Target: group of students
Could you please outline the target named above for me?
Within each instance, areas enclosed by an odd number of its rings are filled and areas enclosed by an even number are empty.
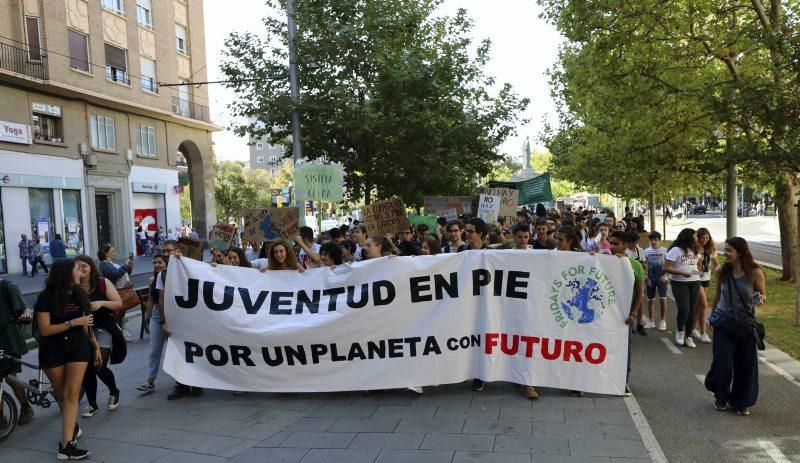
[[[392,236],[371,236],[363,224],[346,225],[326,231],[315,239],[310,228],[302,226],[294,242],[280,241],[212,251],[212,264],[257,268],[263,272],[278,270],[301,271],[315,267],[328,267],[394,255],[434,255],[486,249],[541,249],[614,255],[629,260],[634,276],[633,298],[628,316],[620,322],[630,326],[629,335],[635,331],[646,335],[646,329],[655,327],[654,303],[657,296],[660,301],[659,331],[666,330],[666,285],[669,280],[678,310],[675,343],[695,348],[694,340],[709,342],[706,293],[713,271],[717,276],[715,311],[732,311],[758,294],[758,304],[765,300],[764,274],[753,260],[744,238],[729,238],[725,244],[726,263],[717,267],[716,251],[708,230],[683,229],[667,251],[661,247],[660,233],[648,233],[649,247],[643,250],[638,244],[645,231],[641,217],[626,217],[618,222],[611,213],[600,219],[590,211],[553,211],[546,215],[531,215],[523,209],[512,226],[505,223],[488,224],[478,217],[439,221],[436,231],[422,224]],[[90,452],[75,445],[82,432],[77,422],[80,391],[85,388],[88,403],[81,416],[88,418],[98,412],[97,377],[109,388],[108,409],[115,410],[120,402],[120,392],[108,364],[122,361],[114,358],[117,344],[123,337],[114,313],[123,305],[118,290],[134,267],[130,258],[125,265],[117,264],[115,247],[106,244],[98,254],[98,264],[88,256],[57,260],[52,266],[44,289],[33,306],[39,336],[39,362],[54,388],[61,412],[62,434],[57,450],[59,459],[81,459]],[[706,387],[715,394],[715,407],[722,411],[729,406],[744,415],[757,399],[758,383],[755,340],[738,339],[718,327],[714,330],[712,367],[706,378]],[[167,240],[154,258],[146,315],[150,347],[147,378],[137,389],[146,393],[153,392],[169,327],[164,311],[164,287],[170,258],[180,254],[177,240]],[[202,395],[203,389],[177,383],[167,399]],[[540,397],[533,385],[521,385],[521,394],[532,400]],[[481,391],[486,385],[481,379],[472,380],[472,390]],[[644,319],[641,308],[647,293],[649,319]],[[409,389],[422,394],[422,387]],[[630,375],[630,347],[627,367]],[[631,394],[626,382],[625,395]],[[581,391],[569,391],[579,397]]]

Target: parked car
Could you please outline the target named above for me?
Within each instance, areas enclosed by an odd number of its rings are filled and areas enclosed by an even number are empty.
[[[693,207],[692,214],[705,214],[707,213],[707,209],[706,206],[702,205],[697,205]]]

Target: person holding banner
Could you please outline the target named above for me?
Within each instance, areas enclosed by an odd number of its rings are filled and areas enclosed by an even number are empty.
[[[343,250],[340,245],[332,241],[321,245],[319,255],[319,263],[324,266],[329,267],[334,267],[343,264]]]
[[[422,243],[421,248],[421,255],[438,255],[441,251],[441,246],[438,239],[435,235],[428,235]]]
[[[624,320],[625,324],[629,326],[628,333],[628,352],[626,382],[624,396],[630,396],[631,392],[628,384],[631,368],[631,339],[633,331],[634,322],[636,322],[638,315],[638,309],[641,305],[643,299],[644,287],[644,271],[642,265],[634,258],[627,256],[627,252],[629,237],[627,233],[623,231],[615,231],[609,236],[609,241],[613,254],[620,258],[627,258],[633,271],[634,279],[633,296],[629,316]]]
[[[459,220],[452,220],[447,223],[445,227],[447,244],[444,245],[442,249],[442,253],[456,253],[467,249],[467,244],[462,239],[462,235],[463,223]]]
[[[235,246],[231,246],[227,252],[227,259],[228,265],[236,266],[241,267],[251,268],[253,267],[251,263],[247,258],[243,249]]]
[[[352,238],[356,245],[355,253],[353,254],[355,262],[360,261],[365,259],[364,247],[366,246],[367,234],[367,230],[366,226],[362,224],[359,224],[354,226],[351,233]]]
[[[313,228],[306,226],[299,227],[299,232],[295,239],[295,241],[301,248],[298,255],[298,259],[301,266],[306,269],[312,268],[319,264],[319,258],[320,244],[314,243]]]
[[[541,218],[536,220],[535,225],[536,238],[532,244],[533,249],[542,249],[549,250],[556,249],[557,245],[554,240],[548,237],[548,231],[549,229],[547,219]]]
[[[487,233],[487,226],[484,220],[474,217],[467,221],[465,228],[465,232],[467,236],[467,250],[473,250],[488,249],[484,242],[484,239]],[[472,384],[472,390],[478,392],[483,390],[485,384],[483,380],[478,378],[474,378]]]
[[[562,251],[582,252],[584,251],[581,245],[581,239],[576,229],[569,225],[562,225],[555,230],[554,237],[557,244],[557,250]]]
[[[293,248],[283,241],[275,241],[269,248],[267,258],[268,259],[267,270],[297,270],[302,272],[304,269],[297,260],[297,258]]]

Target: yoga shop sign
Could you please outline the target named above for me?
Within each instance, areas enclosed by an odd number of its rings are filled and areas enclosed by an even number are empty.
[[[183,384],[226,390],[284,392],[310,392],[398,388],[454,383],[473,378],[619,395],[624,392],[629,328],[624,324],[631,302],[633,275],[627,259],[581,253],[532,250],[492,250],[433,256],[383,258],[330,268],[316,268],[305,271],[270,271],[263,275],[258,270],[229,266],[215,266],[180,257],[171,262],[166,284],[165,313],[170,332],[164,370]]]

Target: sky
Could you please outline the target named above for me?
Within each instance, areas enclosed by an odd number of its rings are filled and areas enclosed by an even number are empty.
[[[531,121],[517,127],[517,135],[508,139],[501,148],[502,152],[515,156],[521,156],[525,137],[529,136],[534,147],[546,120],[555,123],[555,107],[549,91],[546,72],[555,62],[562,38],[554,28],[538,17],[540,11],[534,0],[445,0],[440,9],[441,14],[451,15],[461,8],[465,8],[474,22],[473,33],[474,43],[488,37],[492,41],[491,58],[486,70],[487,74],[495,77],[498,83],[509,82],[520,97],[527,97],[532,101],[523,116]],[[260,19],[268,13],[262,0],[235,0],[239,8],[231,8],[231,0],[204,0],[208,81],[225,79],[218,66],[226,37],[234,30],[256,32],[264,31]],[[213,134],[217,157],[222,160],[246,161],[250,158],[246,140],[237,137],[226,128],[232,123],[226,106],[234,100],[233,93],[221,85],[209,85],[209,92],[212,120],[227,130]],[[241,11],[249,12],[242,16]]]

